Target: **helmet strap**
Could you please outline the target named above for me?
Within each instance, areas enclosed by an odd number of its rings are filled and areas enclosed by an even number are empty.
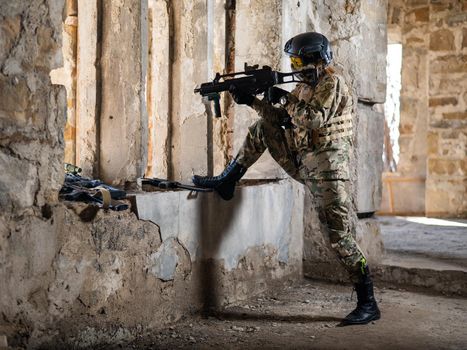
[[[306,74],[300,74],[298,75],[302,82],[303,82],[313,87],[315,87],[318,83],[320,79],[323,75],[325,71],[323,66],[322,65],[318,65],[310,69],[312,70]]]

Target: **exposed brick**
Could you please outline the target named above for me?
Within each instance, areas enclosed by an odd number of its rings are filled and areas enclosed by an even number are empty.
[[[454,119],[449,120],[443,119],[445,120],[436,120],[429,122],[429,126],[433,128],[449,129],[456,128],[466,128],[467,126],[467,118],[466,120],[462,120]]]
[[[406,2],[407,6],[412,7],[420,6],[429,4],[428,3],[428,0],[407,0]]]
[[[451,176],[460,175],[464,175],[466,172],[467,161],[463,160],[458,160],[436,159],[428,159],[428,170],[429,174],[438,175],[446,175]]]
[[[467,111],[463,111],[465,112],[459,112],[443,113],[443,119],[452,120],[467,120]]]
[[[430,10],[435,12],[439,12],[452,9],[453,8],[453,4],[449,2],[444,0],[439,2],[433,3],[433,0],[430,9]]]
[[[427,6],[425,7],[417,8],[412,10],[407,13],[406,20],[408,22],[413,22],[411,21],[420,22],[428,22],[429,20],[429,7]]]
[[[400,134],[413,134],[414,129],[414,125],[410,123],[401,123],[399,129]]]
[[[430,98],[429,101],[429,107],[433,107],[449,105],[456,105],[459,103],[458,102],[457,98],[453,97],[440,97],[438,98]]]
[[[457,139],[459,138],[461,134],[464,135],[465,135],[465,133],[461,133],[459,130],[451,130],[447,131],[442,131],[440,135],[442,139]]]
[[[402,12],[401,8],[399,7],[394,7],[390,22],[390,24],[394,24],[398,25],[401,24]]]
[[[425,42],[424,38],[414,37],[410,37],[405,40],[406,45],[410,45],[415,46],[418,44],[424,44]]]
[[[447,17],[446,22],[449,26],[464,25],[467,21],[467,12],[463,12],[465,13],[460,13]]]
[[[453,50],[455,49],[454,38],[454,34],[448,29],[441,29],[430,34],[430,42],[429,47],[430,49],[435,51],[448,50]]]
[[[439,57],[430,62],[430,69],[431,73],[454,73],[467,72],[467,55],[449,55],[445,56]]]
[[[467,28],[463,28],[463,36],[462,45],[462,49],[467,47]]]
[[[467,90],[465,87],[465,82],[467,82],[467,73],[462,76],[453,77],[448,74],[444,75],[436,75],[432,74],[430,77],[430,92],[429,90],[431,96],[448,95],[453,95],[458,96],[460,91],[464,91]],[[467,104],[467,97],[465,100]]]
[[[438,133],[433,132],[429,132],[427,135],[427,139],[428,155],[436,155],[439,153],[438,152],[439,144],[438,146],[439,137]]]

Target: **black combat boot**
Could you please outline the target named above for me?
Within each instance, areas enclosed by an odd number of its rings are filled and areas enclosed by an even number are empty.
[[[348,315],[342,320],[341,324],[342,326],[351,325],[366,324],[372,321],[380,319],[380,311],[377,305],[373,290],[373,283],[370,276],[368,266],[365,266],[362,271],[359,282],[355,284],[355,288],[357,295],[357,307]]]
[[[220,175],[214,177],[202,176],[194,175],[192,179],[193,183],[197,186],[207,188],[211,188],[215,189],[224,200],[229,200],[233,198],[236,182],[246,173],[247,169],[238,163],[234,159],[225,169]]]

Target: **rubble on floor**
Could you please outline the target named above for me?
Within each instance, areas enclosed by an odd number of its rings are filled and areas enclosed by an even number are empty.
[[[398,289],[376,289],[376,294],[382,313],[382,319],[365,326],[338,327],[341,318],[354,308],[356,302],[355,294],[351,300],[351,287],[317,282],[310,280],[303,280],[297,285],[278,290],[271,294],[266,294],[229,306],[214,316],[205,318],[195,315],[185,317],[182,321],[156,333],[142,333],[135,341],[112,346],[103,345],[97,349],[280,349],[418,349],[463,349],[467,343],[467,334],[464,329],[467,319],[467,299],[452,298],[413,293]]]

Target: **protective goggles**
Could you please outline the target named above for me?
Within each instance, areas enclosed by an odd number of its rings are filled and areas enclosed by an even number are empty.
[[[317,64],[322,61],[322,60],[321,56],[319,52],[312,52],[314,53],[309,53],[305,56],[301,56],[289,55],[292,67],[294,69],[298,70],[312,63]]]
[[[304,62],[302,58],[297,56],[290,56],[290,60],[292,67],[292,68],[297,70],[302,68],[305,66]]]

